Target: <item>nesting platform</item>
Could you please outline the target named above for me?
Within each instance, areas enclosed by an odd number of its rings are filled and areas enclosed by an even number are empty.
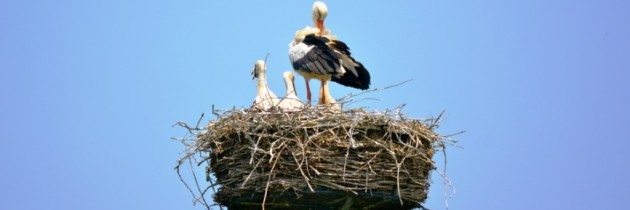
[[[440,137],[434,130],[438,121],[431,119],[425,120],[409,119],[397,110],[381,112],[368,112],[362,109],[335,111],[315,107],[296,112],[256,112],[245,110],[227,110],[208,124],[201,133],[196,136],[195,151],[206,153],[207,177],[215,176],[218,189],[214,194],[214,202],[232,209],[284,209],[378,209],[386,207],[390,209],[409,209],[421,207],[426,198],[430,183],[430,173],[435,167],[432,157],[435,152],[434,148],[442,143]]]

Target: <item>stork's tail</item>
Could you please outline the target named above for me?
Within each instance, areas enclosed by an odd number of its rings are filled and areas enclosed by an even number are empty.
[[[370,75],[368,71],[360,62],[354,61],[355,65],[354,67],[357,73],[357,75],[353,74],[351,71],[347,71],[346,73],[339,77],[337,77],[333,76],[331,80],[337,83],[342,85],[359,89],[364,90],[368,89],[370,85]]]

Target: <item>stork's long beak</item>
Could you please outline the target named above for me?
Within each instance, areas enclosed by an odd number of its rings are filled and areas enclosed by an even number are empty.
[[[317,20],[317,29],[318,27],[320,31],[319,35],[321,36],[323,34],[324,28],[324,22],[321,20]]]

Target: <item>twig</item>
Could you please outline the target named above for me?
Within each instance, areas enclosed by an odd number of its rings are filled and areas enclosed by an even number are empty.
[[[262,209],[265,210],[265,205],[268,193],[269,185],[270,187],[271,180],[273,173],[274,170],[278,160],[280,159],[280,156],[282,149],[277,153],[278,155],[275,160],[274,162],[268,176],[268,180],[266,186],[262,204]],[[270,157],[273,158],[273,156]]]
[[[194,171],[194,166],[193,168],[192,160],[190,159],[188,159],[192,174],[194,180],[198,191],[200,193],[200,197],[202,201],[204,206],[209,210],[210,210],[210,206],[209,205],[206,201],[203,195],[205,194],[202,192],[198,182],[198,180]]]
[[[448,180],[446,175],[447,165],[447,161],[446,148],[445,144],[442,144],[443,149],[442,149],[444,160],[444,166],[443,173],[441,173],[441,175],[443,179],[443,186],[444,196],[445,206],[447,210],[449,208],[447,190],[447,182],[448,182],[450,186],[450,180]],[[439,171],[438,172],[439,174]]]
[[[213,103],[212,108],[212,114],[216,116],[218,120],[220,117],[220,116],[216,109],[215,110],[215,106]]]
[[[248,181],[254,172],[256,172],[256,169],[264,159],[262,158],[261,158],[254,167],[246,178],[241,185],[241,187],[245,187],[245,185]]]
[[[181,159],[175,168],[176,171],[180,180],[185,186],[191,194],[193,198],[196,198],[196,196],[193,191],[189,186],[185,180],[183,178],[181,174],[179,168],[180,170],[181,162],[182,161]]]
[[[195,127],[198,128],[199,128],[200,123],[202,120],[204,116],[204,114],[202,111],[201,115],[198,120]]]
[[[396,84],[387,86],[383,88],[376,88],[368,90],[363,91],[356,94],[350,93],[343,97],[337,100],[340,101],[342,103],[344,103],[347,99],[358,96],[368,93],[377,91],[386,90],[395,87],[399,86],[408,82],[412,81],[412,79],[410,79]]]
[[[302,168],[301,163],[298,162],[297,157],[296,157],[294,152],[292,152],[292,154],[296,163],[299,166],[297,166],[304,179],[305,183],[308,185],[309,189],[311,192],[315,192],[315,191],[312,187],[309,182],[309,179],[303,171]]]

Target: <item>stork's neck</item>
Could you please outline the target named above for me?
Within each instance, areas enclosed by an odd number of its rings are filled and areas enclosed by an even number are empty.
[[[260,73],[258,76],[258,87],[259,89],[266,88],[267,88],[267,83],[265,73]]]
[[[317,35],[321,36],[324,35],[325,27],[323,22],[324,21],[320,22],[316,19],[314,19],[313,22],[314,27],[318,29],[319,29],[319,31]]]
[[[286,92],[287,96],[292,95],[296,95],[295,89],[293,81],[289,78],[286,78],[285,76],[284,81],[285,79],[286,88]]]

